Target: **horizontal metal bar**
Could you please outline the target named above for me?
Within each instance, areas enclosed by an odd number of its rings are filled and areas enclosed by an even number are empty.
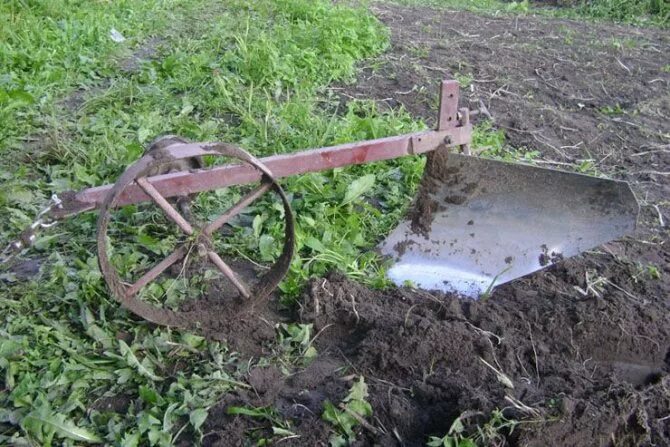
[[[443,145],[447,147],[459,146],[470,142],[472,129],[469,125],[437,131],[434,130],[384,138],[267,157],[260,159],[277,178],[390,159],[432,151]],[[235,164],[218,166],[208,169],[181,172],[149,177],[148,180],[163,197],[170,197],[195,193],[258,181],[261,177],[260,171],[246,165]],[[105,185],[83,190],[75,194],[61,212],[55,211],[55,218],[95,209],[101,204],[113,185]],[[168,150],[177,157],[198,156],[213,152],[206,149],[214,143],[190,143],[171,146]],[[127,187],[119,199],[118,206],[149,201],[150,198],[138,185],[134,184]]]

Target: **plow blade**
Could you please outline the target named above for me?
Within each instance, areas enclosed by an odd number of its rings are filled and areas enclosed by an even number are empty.
[[[639,210],[639,206],[627,182],[602,179],[589,176],[457,154],[447,154],[438,150],[429,157],[418,197],[406,220],[401,223],[381,245],[381,252],[394,258],[388,273],[390,279],[398,285],[409,283],[425,289],[460,293],[474,298],[495,286],[528,274],[634,231]]]

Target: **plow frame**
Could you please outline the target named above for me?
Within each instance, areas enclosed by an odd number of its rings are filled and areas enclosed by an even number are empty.
[[[458,110],[459,92],[458,81],[446,80],[440,84],[440,103],[436,129],[397,136],[357,142],[266,157],[258,159],[271,173],[274,179],[302,174],[426,153],[441,148],[459,147],[468,155],[472,134],[468,108]],[[208,168],[147,177],[148,182],[165,198],[185,195],[254,182],[261,179],[261,174],[250,166],[241,164],[230,164]],[[50,216],[56,220],[83,212],[99,209],[114,185],[105,185],[74,192],[70,191],[60,195],[62,203],[50,210]],[[168,157],[179,159],[208,155],[220,143],[197,142],[171,145],[164,149]],[[138,184],[130,184],[121,194],[115,204],[120,206],[152,200]]]

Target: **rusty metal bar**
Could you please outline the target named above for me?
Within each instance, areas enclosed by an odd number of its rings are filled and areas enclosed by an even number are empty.
[[[239,279],[235,273],[220,257],[215,251],[209,250],[207,253],[209,258],[216,266],[233,284],[238,290],[243,297],[248,299],[251,296],[248,287]]]
[[[434,150],[441,145],[448,147],[459,146],[470,142],[472,126],[462,126],[443,131],[429,131],[379,139],[268,157],[259,160],[278,178],[358,164],[387,160],[409,155],[425,153]],[[172,173],[147,178],[152,185],[164,198],[189,194],[258,181],[261,177],[261,173],[248,165],[235,165],[218,166],[207,170]],[[114,185],[105,185],[80,191],[70,198],[62,211],[55,210],[54,217],[61,217],[98,208]],[[124,191],[118,202],[119,206],[147,201],[151,199],[138,185],[129,185]],[[171,147],[171,149],[201,154],[206,147],[213,143],[192,143]]]
[[[135,181],[145,193],[149,195],[153,200],[168,216],[171,219],[188,235],[193,234],[193,228],[188,221],[185,220],[177,210],[173,208],[171,204],[158,192],[146,177],[136,179]]]
[[[427,131],[298,152],[267,157],[260,160],[272,173],[275,178],[279,178],[347,166],[392,159],[404,156],[419,154],[435,150],[439,147],[467,147],[471,140],[472,127],[467,119],[463,121],[458,119],[458,81],[449,80],[441,82],[440,93],[440,104],[437,130]],[[235,185],[252,183],[261,179],[261,172],[248,165],[233,164],[214,167],[210,169],[166,174],[148,178],[147,183],[164,198],[201,192]],[[98,208],[114,185],[105,185],[83,190],[76,193],[66,193],[64,206],[52,213],[56,219]],[[199,156],[218,153],[215,149],[220,143],[186,143],[169,146],[167,150],[176,158]],[[135,183],[127,186],[117,201],[117,207],[150,200],[148,193]]]
[[[440,104],[439,109],[437,130],[444,130],[458,126],[458,118],[457,114],[458,110],[459,90],[459,85],[457,80],[445,80],[441,82],[440,95]]]
[[[186,247],[182,245],[176,250],[146,273],[136,282],[126,289],[126,296],[133,296],[141,290],[145,286],[151,282],[167,269],[186,255]]]

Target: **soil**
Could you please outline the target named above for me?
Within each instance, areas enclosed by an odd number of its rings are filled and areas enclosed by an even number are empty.
[[[252,389],[225,396],[206,421],[204,445],[248,445],[250,437],[271,436],[269,421],[226,413],[228,406],[273,406],[298,437],[283,438],[281,445],[327,445],[334,428],[321,419],[324,400],[340,403],[357,377],[365,376],[374,415],[356,428],[356,445],[425,445],[429,436],[443,436],[460,415],[467,434],[477,437],[476,427],[486,427],[496,409],[519,424],[512,430],[502,428],[479,443],[483,445],[541,446],[549,445],[588,446],[670,445],[670,253],[668,248],[670,137],[670,74],[667,70],[670,35],[667,31],[532,17],[483,16],[465,12],[376,4],[373,11],[392,31],[392,49],[363,71],[354,85],[340,87],[341,98],[373,98],[384,108],[403,107],[432,125],[439,79],[468,76],[471,80],[461,99],[463,107],[485,108],[512,147],[539,150],[539,164],[562,168],[587,164],[600,174],[629,181],[642,205],[637,233],[497,288],[488,299],[477,301],[407,288],[373,291],[336,273],[311,283],[294,318],[314,325],[318,356],[307,368],[296,368],[287,375],[274,366],[255,366],[247,377]],[[231,342],[246,340],[256,329],[252,327],[222,337]],[[418,229],[428,230],[422,217],[431,211],[429,207],[412,211]],[[261,319],[282,318],[274,309]]]

